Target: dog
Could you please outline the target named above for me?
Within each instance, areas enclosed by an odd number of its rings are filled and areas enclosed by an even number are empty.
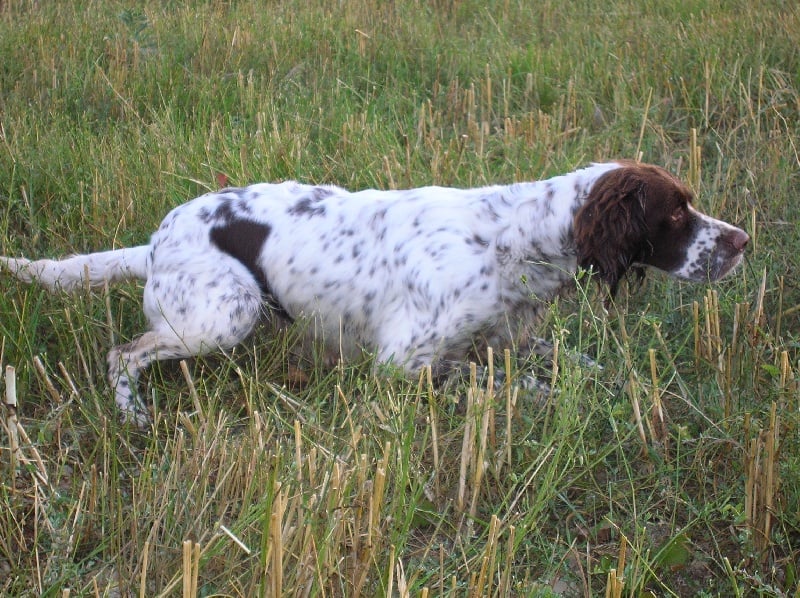
[[[296,183],[260,184],[208,193],[171,210],[146,245],[53,260],[0,257],[0,265],[23,282],[37,281],[50,290],[68,291],[88,285],[96,288],[128,278],[144,281],[143,306],[150,328],[132,341],[112,348],[108,355],[108,378],[124,420],[144,426],[150,414],[135,389],[140,372],[155,360],[179,359],[232,348],[245,339],[263,315],[292,321],[304,319],[329,351],[347,359],[368,350],[381,362],[395,363],[411,376],[430,364],[438,377],[465,359],[476,344],[498,347],[523,346],[538,312],[555,296],[574,285],[577,269],[591,270],[612,297],[628,270],[649,266],[688,281],[717,281],[740,264],[750,237],[743,230],[693,209],[691,191],[678,179],[660,167],[627,161],[594,164],[547,180],[467,189],[428,187],[404,190],[350,192],[335,186]]]

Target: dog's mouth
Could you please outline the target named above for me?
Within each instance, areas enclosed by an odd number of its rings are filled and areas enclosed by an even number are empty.
[[[715,281],[723,278],[734,271],[743,260],[744,256],[744,250],[742,250],[729,257],[715,260],[714,267],[710,268],[708,280],[711,281]]]
[[[738,248],[725,244],[719,244],[714,250],[705,256],[701,256],[677,270],[674,274],[683,279],[694,282],[715,282],[731,274],[744,259],[744,247]]]
[[[750,239],[749,235],[739,228],[722,223],[715,223],[717,226],[707,226],[702,229],[702,233],[695,240],[695,248],[701,250],[689,256],[682,266],[672,272],[680,278],[695,282],[713,282],[721,279],[733,272],[743,260],[745,251]]]
[[[715,256],[716,271],[710,270],[710,281],[718,280],[724,277],[733,271],[743,260],[745,251],[750,239],[749,235],[739,228],[733,228],[726,232],[720,239],[716,247]]]

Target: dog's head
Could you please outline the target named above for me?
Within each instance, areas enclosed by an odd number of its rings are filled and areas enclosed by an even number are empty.
[[[713,281],[722,278],[741,262],[749,237],[743,230],[701,213],[691,206],[692,193],[681,181],[660,167],[629,162],[620,162],[620,167],[605,173],[592,186],[585,202],[575,215],[574,228],[579,266],[593,269],[608,285],[612,296],[625,272],[638,265],[654,267],[679,278],[694,281]]]

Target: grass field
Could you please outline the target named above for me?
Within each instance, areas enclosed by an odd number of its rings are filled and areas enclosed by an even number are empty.
[[[734,0],[574,2],[358,0],[350,2],[5,1],[0,2],[0,254],[50,256],[143,243],[168,209],[227,180],[233,185],[289,178],[361,188],[438,184],[463,186],[541,178],[597,160],[640,158],[677,172],[695,188],[699,208],[744,227],[753,238],[744,267],[714,288],[675,282],[657,274],[623,288],[609,314],[593,284],[552,307],[542,328],[562,348],[596,355],[602,372],[559,358],[550,400],[534,399],[510,385],[495,393],[482,379],[448,391],[374,370],[368,359],[331,370],[312,363],[299,375],[290,365],[293,330],[273,336],[263,331],[231,354],[157,366],[143,380],[156,411],[155,427],[145,433],[119,425],[104,375],[109,345],[143,329],[136,286],[57,297],[0,277],[0,357],[6,398],[16,388],[17,409],[3,407],[0,438],[0,595],[25,596],[800,596],[800,405],[798,351],[800,316],[798,200],[800,189],[800,8],[795,2]]]

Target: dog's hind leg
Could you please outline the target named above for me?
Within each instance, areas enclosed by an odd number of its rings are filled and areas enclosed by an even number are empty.
[[[147,408],[137,393],[136,386],[140,372],[155,360],[162,360],[188,357],[198,353],[175,334],[164,335],[154,331],[148,331],[131,342],[112,348],[108,355],[108,378],[114,393],[116,405],[120,410],[123,421],[132,423],[142,428],[148,424],[150,418]]]
[[[125,420],[144,428],[149,421],[148,409],[135,391],[139,373],[154,361],[184,358],[232,348],[246,338],[251,333],[261,314],[262,297],[257,283],[252,277],[236,271],[239,262],[234,263],[233,271],[223,259],[219,268],[206,272],[206,279],[213,282],[199,290],[196,283],[178,279],[174,273],[153,275],[147,282],[144,295],[144,310],[150,321],[150,330],[128,343],[113,348],[108,355],[108,379],[114,391],[115,401]]]

